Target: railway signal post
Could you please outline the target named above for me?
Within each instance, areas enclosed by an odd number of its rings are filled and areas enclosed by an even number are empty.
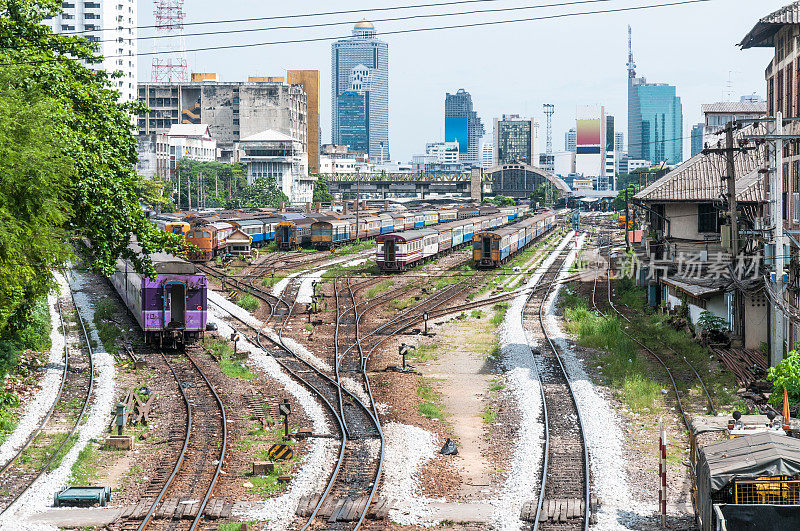
[[[284,438],[287,439],[289,438],[289,431],[288,418],[291,413],[291,406],[289,400],[285,397],[282,402],[279,406],[279,413],[284,419],[284,423],[285,433]]]
[[[407,370],[406,365],[406,356],[411,349],[415,349],[415,346],[402,343],[399,348],[399,353],[402,358],[402,368],[404,373]]]
[[[659,424],[659,508],[660,516],[662,526],[666,526],[667,513],[666,510],[666,491],[667,487],[666,480],[666,434],[663,423],[663,419],[659,419]]]

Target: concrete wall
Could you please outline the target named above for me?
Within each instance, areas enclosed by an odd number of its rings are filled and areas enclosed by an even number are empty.
[[[698,221],[697,217],[698,211],[697,203],[682,203],[666,203],[664,213],[665,217],[670,220],[669,227],[669,235],[674,238],[699,240],[703,240],[702,235],[697,231],[698,225]]]
[[[769,304],[763,293],[755,296],[745,295],[744,304],[744,344],[745,348],[758,349],[762,342],[767,342],[769,334],[768,323],[768,312]]]
[[[208,124],[211,136],[221,145],[230,144],[238,139],[234,137],[233,116],[233,86],[229,85],[210,85],[202,87],[201,106],[201,115],[202,123]]]

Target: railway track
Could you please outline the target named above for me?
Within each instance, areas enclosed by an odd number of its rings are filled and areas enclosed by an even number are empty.
[[[540,490],[537,496],[533,530],[587,530],[591,520],[590,472],[585,432],[580,412],[558,348],[550,337],[544,322],[544,315],[546,302],[569,253],[569,245],[562,249],[549,267],[537,280],[535,287],[546,286],[543,290],[532,290],[525,304],[522,314],[523,328],[535,359],[542,397],[545,437]],[[537,349],[531,343],[529,331],[534,331],[541,337],[543,348]]]
[[[64,367],[58,392],[53,403],[38,426],[18,451],[0,470],[0,515],[15,503],[41,476],[50,471],[58,456],[67,451],[68,444],[75,438],[77,429],[84,417],[93,392],[93,381],[94,361],[91,343],[82,318],[76,309],[71,288],[65,309],[59,298],[57,303],[60,323],[65,340],[64,353]],[[64,312],[74,313],[77,317],[83,348],[68,345],[69,332],[64,319]]]
[[[688,430],[689,424],[685,409],[681,398],[676,379],[672,369],[661,355],[652,348],[623,329],[624,334],[652,357],[662,367],[669,378],[684,425]],[[715,415],[717,412],[707,387],[704,381],[695,367],[686,357],[664,343],[663,348],[670,351],[674,357],[680,358],[700,384],[706,397],[708,412]],[[632,320],[614,304],[612,297],[611,280],[613,273],[611,268],[610,253],[612,245],[607,245],[609,257],[607,261],[606,278],[606,291],[605,298],[610,309],[626,323],[626,327],[632,326]],[[603,313],[598,304],[596,293],[599,275],[599,270],[595,275],[592,290],[592,307],[599,313]],[[607,231],[610,235],[611,231]]]
[[[227,446],[227,420],[225,410],[219,395],[196,359],[188,352],[181,355],[166,354],[159,352],[161,359],[173,377],[184,406],[183,429],[181,434],[177,425],[171,430],[169,439],[173,453],[177,454],[174,465],[162,467],[137,504],[126,508],[113,527],[122,530],[168,529],[172,530],[185,529],[194,530],[201,523],[219,477],[226,456]]]

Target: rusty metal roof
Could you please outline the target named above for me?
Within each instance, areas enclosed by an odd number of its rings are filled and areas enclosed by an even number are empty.
[[[727,193],[726,164],[722,154],[704,154],[700,153],[678,166],[672,171],[637,193],[633,198],[646,202],[666,202],[681,201],[704,202],[722,199]],[[764,148],[735,153],[735,160],[737,202],[759,203],[765,201],[763,174],[758,171],[765,166]],[[765,128],[762,124],[757,132],[754,126],[749,126],[735,133],[737,138],[747,134],[765,134]]]
[[[744,49],[754,47],[774,47],[774,36],[784,25],[795,25],[800,24],[800,1],[796,1],[760,19],[757,23],[744,38],[739,45]]]

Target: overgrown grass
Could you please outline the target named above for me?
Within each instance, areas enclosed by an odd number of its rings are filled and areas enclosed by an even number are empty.
[[[490,321],[494,326],[500,326],[502,323],[509,307],[509,302],[502,302],[494,305],[492,308],[495,312],[493,316]]]
[[[389,279],[382,281],[368,289],[365,294],[367,299],[371,299],[385,292],[391,288],[395,284],[394,280]]]
[[[480,310],[475,309],[477,310],[473,310],[470,314],[470,318],[471,317],[475,319],[480,319],[486,314]]]
[[[77,459],[73,464],[68,482],[68,486],[77,486],[90,485],[96,477],[97,467],[100,463],[101,457],[99,452],[95,446],[95,441],[91,440],[79,453]]]
[[[232,347],[225,341],[212,339],[206,341],[205,345],[219,361],[221,371],[230,378],[239,379],[252,379],[256,377],[248,365],[240,361],[234,359],[234,352]]]
[[[417,408],[420,414],[430,419],[444,420],[447,412],[441,402],[442,396],[428,381],[422,380],[417,389],[417,395],[421,398],[421,402],[418,404]]]
[[[376,275],[380,274],[380,271],[375,263],[370,261],[368,261],[361,264],[351,266],[347,266],[340,264],[336,264],[327,269],[321,278],[328,279],[337,278],[343,276],[355,276]]]
[[[102,299],[96,305],[93,320],[99,337],[104,348],[107,353],[115,355],[119,352],[116,343],[122,332],[115,321],[116,309],[115,303],[109,299]]]
[[[351,244],[343,246],[337,248],[335,252],[336,255],[344,255],[351,254],[363,251],[374,247],[375,243],[376,242],[372,239],[368,240],[363,240],[359,242],[355,242]]]
[[[482,416],[484,423],[488,424],[492,424],[496,421],[498,417],[498,413],[494,410],[488,407],[483,412]]]
[[[493,377],[491,386],[489,387],[489,391],[500,391],[505,389],[506,385],[503,379],[501,378],[494,378]]]
[[[388,303],[387,307],[387,311],[402,310],[407,308],[413,305],[417,302],[412,296],[411,298],[401,299],[393,299]]]
[[[243,523],[247,523],[249,527],[253,527],[258,522],[255,520],[245,522],[223,523],[219,524],[218,531],[240,531]]]
[[[2,444],[5,440],[16,427],[19,420],[19,413],[18,409],[21,402],[18,396],[10,392],[0,391],[0,444]]]
[[[434,344],[421,344],[416,346],[416,348],[410,350],[408,356],[412,359],[418,361],[426,361],[436,359],[438,350],[438,345]]]
[[[272,287],[276,284],[281,280],[287,276],[285,273],[276,273],[272,276],[264,277],[261,282],[262,286],[267,287]]]
[[[259,307],[259,302],[257,298],[249,293],[245,293],[238,296],[236,302],[237,305],[250,312],[256,311]]]

